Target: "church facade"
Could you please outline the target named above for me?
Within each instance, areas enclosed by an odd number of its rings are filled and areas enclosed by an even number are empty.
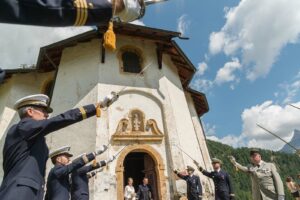
[[[34,93],[45,93],[51,97],[51,106],[54,110],[53,116],[75,107],[98,102],[113,91],[120,94],[119,100],[101,112],[101,117],[89,119],[48,135],[47,140],[50,150],[69,144],[72,152],[76,155],[86,152],[93,151],[103,145],[110,144],[109,149],[96,159],[102,160],[118,153],[117,159],[90,181],[91,199],[124,199],[123,192],[128,177],[133,177],[135,186],[141,183],[143,177],[148,177],[153,190],[154,199],[166,200],[184,198],[186,190],[185,182],[173,175],[173,169],[184,169],[188,164],[196,168],[191,159],[180,150],[181,148],[206,168],[210,168],[210,159],[200,118],[209,110],[207,101],[204,94],[189,88],[189,84],[196,70],[194,66],[173,39],[179,37],[179,33],[130,24],[117,23],[114,28],[117,35],[117,48],[115,52],[106,51],[102,44],[102,36],[107,27],[102,27],[56,43],[41,48],[36,68],[32,69],[7,70],[6,81],[0,86],[0,144],[2,148],[7,129],[18,120],[17,114],[12,110],[13,103],[19,98]],[[208,179],[199,174],[206,195],[205,199],[210,199],[213,185]],[[47,171],[53,166],[49,161]]]

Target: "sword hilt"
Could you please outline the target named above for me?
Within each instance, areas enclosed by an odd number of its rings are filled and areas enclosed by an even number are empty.
[[[111,94],[105,97],[103,101],[101,102],[100,103],[100,107],[103,108],[108,107],[114,103],[114,102],[118,100],[119,96],[120,95],[116,92],[111,92]]]

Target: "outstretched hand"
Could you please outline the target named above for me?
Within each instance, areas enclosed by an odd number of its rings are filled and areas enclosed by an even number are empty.
[[[235,164],[236,162],[236,160],[234,156],[228,156],[229,159],[231,163]]]
[[[120,95],[116,92],[111,92],[111,94],[107,95],[104,99],[104,100],[99,103],[101,108],[105,108],[108,107],[116,101],[118,100],[119,96]]]
[[[114,161],[116,157],[114,156],[110,157],[106,162],[106,164],[107,164]]]
[[[115,16],[119,17],[122,22],[130,22],[140,18],[143,17],[143,16],[145,12],[145,4],[141,2],[144,2],[142,1],[124,0],[113,0],[115,1],[116,9]],[[119,9],[117,9],[117,7],[119,4]]]
[[[199,167],[199,163],[197,161],[193,160],[193,163],[198,167]]]
[[[107,145],[103,145],[95,152],[96,156],[101,154],[107,150],[108,148],[108,146]]]

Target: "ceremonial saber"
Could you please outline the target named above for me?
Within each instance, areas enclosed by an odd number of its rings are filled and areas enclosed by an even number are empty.
[[[129,146],[129,144],[125,146],[117,153],[113,156],[116,157],[128,146]]]
[[[103,101],[100,103],[100,107],[103,108],[107,108],[113,103],[118,100],[119,97],[121,92],[125,90],[128,86],[125,86],[122,88],[117,92],[111,92],[111,94],[105,97]],[[150,65],[151,67],[152,62],[150,63],[145,67],[140,71],[142,72],[140,72],[134,76],[134,81],[136,81],[136,78],[142,75],[149,67]],[[100,116],[100,114],[98,115],[97,113],[97,116]]]
[[[300,107],[298,107],[292,104],[287,104],[290,106],[300,110]]]
[[[144,2],[146,6],[151,5],[156,3],[160,3],[168,1],[169,0],[145,0]]]
[[[275,134],[269,130],[265,128],[258,124],[256,124],[256,125],[270,134],[279,139],[289,146],[295,150],[296,150],[297,154],[299,151],[299,149],[298,149],[285,140],[279,136]]]
[[[180,147],[181,146],[176,145],[177,149],[178,147],[179,149],[180,150],[191,159],[195,162],[199,163],[194,159]]]
[[[128,146],[130,145],[127,145],[125,146],[118,152],[114,155],[113,154],[114,159],[117,158],[118,155]],[[107,164],[106,167],[106,169],[109,169],[109,164]]]
[[[151,67],[152,62],[150,63],[145,67],[137,74],[134,76],[134,82],[136,79],[137,78],[143,74],[148,68],[150,65]],[[128,87],[129,86],[124,86],[123,88],[116,93],[118,95]]]
[[[105,169],[103,167],[97,170],[95,170],[91,172],[87,175],[89,179],[90,178],[91,178],[95,176],[95,179],[97,174],[97,173],[101,172]]]

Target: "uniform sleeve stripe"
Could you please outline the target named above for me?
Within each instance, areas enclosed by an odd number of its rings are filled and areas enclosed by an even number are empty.
[[[80,0],[75,0],[74,3],[74,4],[76,8],[76,19],[74,25],[74,26],[78,26],[79,24],[80,19],[81,15],[81,5]]]
[[[76,20],[74,24],[76,26],[81,26],[85,24],[87,17],[87,5],[86,0],[76,0],[75,3],[76,9],[77,7],[76,12],[77,10]]]
[[[87,118],[87,114],[84,108],[82,107],[79,108],[79,109],[82,115],[82,118],[85,119]]]
[[[84,17],[84,5],[83,0],[79,0],[80,4],[80,17],[78,22],[78,26],[82,26],[82,20]]]
[[[87,164],[89,161],[86,155],[83,155],[82,158],[85,164]]]
[[[85,25],[87,18],[88,14],[87,12],[87,8],[88,8],[86,0],[81,0],[82,6],[82,12],[81,19],[79,23],[80,27],[81,26]]]

